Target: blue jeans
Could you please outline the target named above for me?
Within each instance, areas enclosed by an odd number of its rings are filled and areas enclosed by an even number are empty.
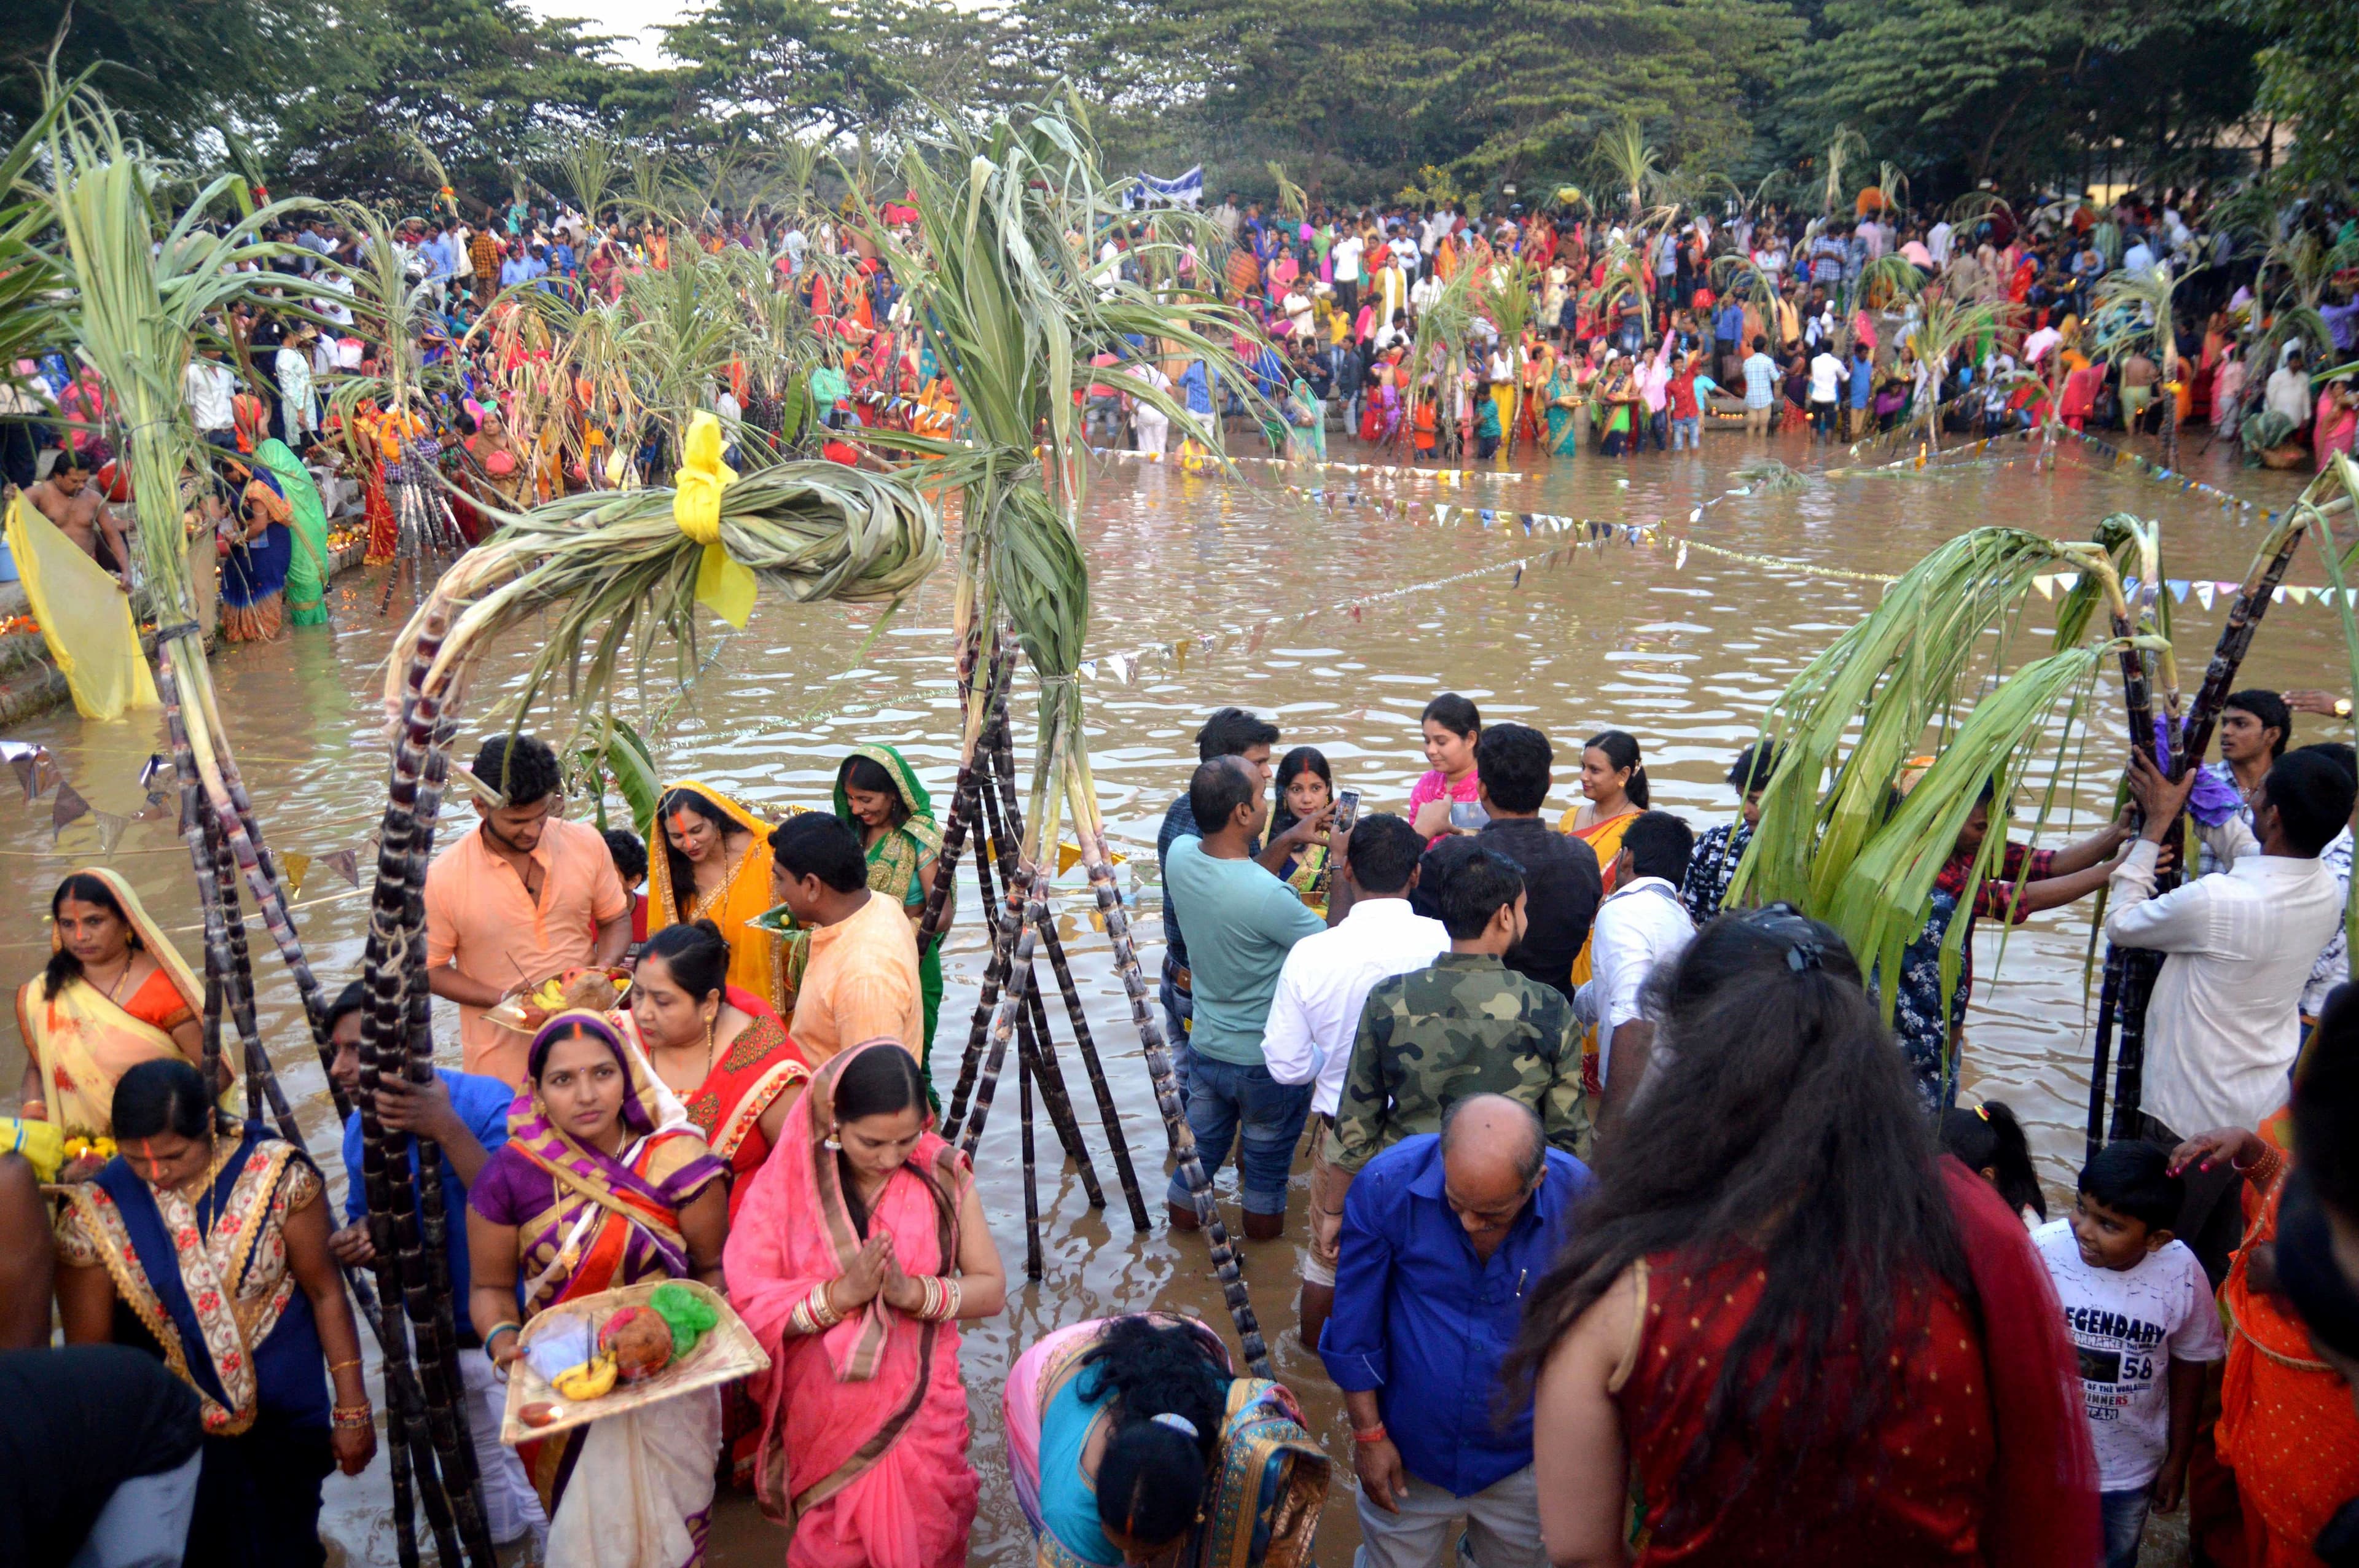
[[[1243,1208],[1248,1213],[1284,1215],[1292,1158],[1309,1113],[1313,1086],[1277,1084],[1265,1065],[1238,1065],[1199,1054],[1191,1064],[1188,1118],[1208,1182],[1216,1176],[1227,1159],[1233,1143],[1242,1142],[1239,1159]],[[1192,1206],[1192,1196],[1176,1171],[1167,1189],[1169,1203]]]
[[[2123,1490],[2100,1493],[2104,1568],[2136,1568],[2149,1506],[2149,1487],[2143,1486]]]
[[[1700,449],[1701,415],[1671,418],[1671,449],[1681,449],[1683,446]]]

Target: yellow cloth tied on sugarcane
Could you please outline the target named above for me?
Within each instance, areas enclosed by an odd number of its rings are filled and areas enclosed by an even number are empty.
[[[9,505],[5,523],[5,537],[34,617],[55,664],[66,678],[78,712],[83,719],[112,722],[132,710],[157,708],[159,705],[130,605],[114,575],[107,571],[21,494]],[[212,569],[210,551],[204,565]]]
[[[31,1164],[39,1183],[53,1183],[66,1158],[64,1130],[51,1122],[0,1118],[0,1154],[19,1153]]]
[[[705,547],[697,575],[696,598],[734,628],[745,626],[756,596],[756,581],[751,569],[731,558],[721,540],[721,500],[723,490],[739,477],[723,460],[723,433],[716,416],[708,411],[695,414],[684,442],[684,465],[675,471],[674,518],[681,533]]]

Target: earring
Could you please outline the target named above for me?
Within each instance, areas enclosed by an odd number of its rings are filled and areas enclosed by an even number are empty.
[[[823,1141],[823,1148],[832,1152],[840,1152],[842,1148],[835,1130],[832,1130],[830,1136]]]

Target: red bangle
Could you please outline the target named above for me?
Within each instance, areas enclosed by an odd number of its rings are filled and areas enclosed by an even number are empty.
[[[1370,1445],[1386,1441],[1387,1437],[1387,1431],[1381,1422],[1374,1427],[1365,1431],[1354,1430],[1353,1434],[1354,1443],[1364,1445]]]

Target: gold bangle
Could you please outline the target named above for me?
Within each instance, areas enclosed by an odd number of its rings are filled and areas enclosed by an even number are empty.
[[[363,1365],[362,1358],[355,1357],[340,1361],[332,1361],[329,1363],[328,1369],[332,1377],[336,1372],[347,1367],[358,1368]]]

